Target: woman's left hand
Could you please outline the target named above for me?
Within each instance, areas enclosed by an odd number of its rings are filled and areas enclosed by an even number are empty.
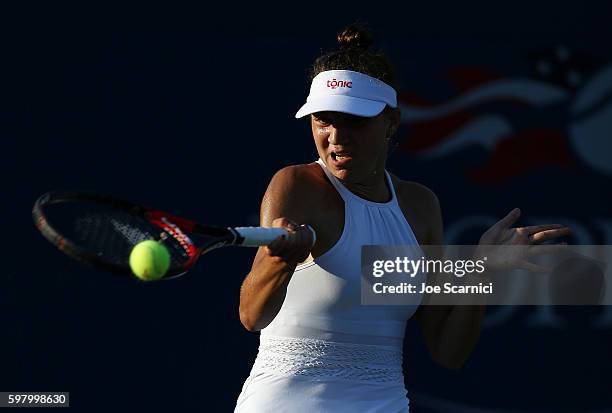
[[[537,250],[533,247],[548,241],[571,234],[571,229],[560,224],[546,224],[523,227],[511,227],[521,215],[520,209],[515,208],[506,216],[496,223],[485,232],[480,239],[476,257],[487,257],[487,266],[492,269],[523,269],[538,272],[544,272],[548,270],[527,260],[527,257],[537,255]]]

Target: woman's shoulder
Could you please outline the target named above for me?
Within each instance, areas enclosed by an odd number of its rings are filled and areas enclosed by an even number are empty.
[[[274,176],[286,178],[299,179],[311,178],[320,175],[322,171],[315,161],[308,164],[299,164],[289,165],[282,168],[276,172]]]
[[[291,209],[306,209],[321,203],[325,196],[326,192],[326,178],[320,167],[315,163],[303,164],[286,166],[276,172],[269,183],[265,196],[269,201],[286,203],[291,206]]]
[[[295,165],[285,167],[276,172],[272,178],[262,202],[262,217],[273,218],[283,216],[294,221],[311,225],[320,235],[334,223],[328,220],[338,220],[337,214],[342,214],[342,201],[333,188],[319,165],[315,163]],[[265,218],[261,222],[267,222]],[[323,239],[323,236],[317,238]]]
[[[439,202],[437,197],[433,190],[422,184],[412,181],[402,180],[391,174],[397,196],[399,205],[417,238],[420,244],[439,244],[436,235],[438,231],[437,228],[441,228],[441,214]]]
[[[390,174],[392,181],[397,192],[398,199],[414,204],[416,203],[426,208],[435,206],[439,207],[439,201],[437,196],[433,190],[423,184],[413,181],[403,180],[392,174]]]
[[[323,171],[315,162],[308,164],[304,164],[290,165],[282,168],[275,173],[271,180],[270,185],[281,189],[293,191],[305,192],[309,193],[318,191],[319,187],[325,184],[325,179]]]

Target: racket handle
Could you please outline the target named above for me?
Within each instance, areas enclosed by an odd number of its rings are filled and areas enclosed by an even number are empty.
[[[234,229],[244,240],[238,244],[242,246],[255,247],[269,244],[279,237],[284,235],[288,235],[288,233],[285,229],[281,228],[251,227],[235,227]],[[307,226],[313,234],[313,247],[316,240],[316,233],[308,224]]]

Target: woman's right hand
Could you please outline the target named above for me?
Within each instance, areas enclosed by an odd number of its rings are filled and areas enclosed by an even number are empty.
[[[295,264],[305,261],[314,245],[315,237],[314,232],[306,225],[300,225],[284,217],[276,218],[272,223],[272,227],[283,228],[288,232],[288,236],[281,236],[265,247],[266,252],[269,256],[278,257],[284,261],[291,264]]]
[[[297,265],[307,258],[313,246],[315,238],[314,233],[305,225],[300,225],[286,218],[281,217],[273,220],[272,227],[283,228],[289,233],[285,236],[281,236],[265,247],[260,247],[255,257],[252,268],[243,283],[241,290],[239,313],[241,322],[248,331],[258,331],[267,326],[274,318],[280,309],[284,300],[289,281]]]

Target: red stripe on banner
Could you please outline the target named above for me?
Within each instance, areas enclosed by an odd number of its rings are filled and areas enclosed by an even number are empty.
[[[400,145],[399,149],[410,152],[418,152],[429,148],[435,146],[444,140],[468,121],[474,117],[469,111],[460,111],[444,117],[434,119],[429,121],[419,122],[411,122],[409,125],[409,136],[404,143]]]
[[[403,91],[398,93],[398,102],[408,105],[419,107],[432,107],[438,104],[427,100],[421,96],[413,92],[407,91]]]
[[[476,88],[490,82],[503,78],[503,76],[481,67],[471,66],[458,66],[449,69],[445,76],[447,78],[452,82],[454,87],[461,93],[468,91],[468,90]]]
[[[571,169],[576,168],[576,163],[570,153],[566,136],[557,130],[548,129],[528,130],[511,136],[498,142],[487,164],[483,167],[470,170],[468,174],[472,181],[482,184],[490,184],[499,183],[514,176],[522,175],[534,169],[553,165]]]

